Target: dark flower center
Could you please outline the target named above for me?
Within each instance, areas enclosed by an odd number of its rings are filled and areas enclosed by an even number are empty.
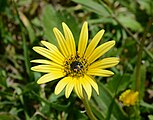
[[[84,75],[86,72],[88,68],[88,64],[86,59],[82,57],[81,58],[77,52],[76,56],[70,56],[69,58],[65,59],[64,64],[64,74],[67,76],[75,77],[79,77],[84,76]]]
[[[70,69],[75,72],[76,72],[80,71],[83,67],[83,66],[80,62],[76,61],[72,62],[70,65]]]

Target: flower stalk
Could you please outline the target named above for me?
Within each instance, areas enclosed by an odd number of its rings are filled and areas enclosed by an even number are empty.
[[[144,31],[143,37],[142,38],[140,42],[140,45],[138,55],[136,69],[136,79],[135,90],[140,92],[140,87],[141,75],[140,71],[141,73],[140,69],[141,71],[141,62],[143,50],[146,37],[147,33],[149,30],[151,26],[153,21],[153,16],[149,21],[145,30]]]
[[[83,103],[87,113],[88,117],[92,120],[97,120],[97,119],[92,112],[91,107],[90,107],[88,99],[86,93],[83,91],[84,98],[81,99]]]
[[[147,34],[147,33],[149,30],[151,26],[153,21],[153,16],[149,21],[146,28],[145,28],[143,36],[140,42],[139,50],[137,60],[136,69],[136,73],[135,78],[136,76],[135,87],[135,91],[138,91],[141,95],[141,89],[140,91],[141,88],[140,87],[142,83],[141,82],[141,62],[142,58],[143,48],[145,48],[144,45]],[[135,116],[138,120],[140,117],[140,113],[139,104],[137,104],[135,112]],[[140,96],[139,94],[139,98],[140,100]]]

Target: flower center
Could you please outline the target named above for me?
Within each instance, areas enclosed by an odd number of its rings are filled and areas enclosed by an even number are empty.
[[[77,54],[76,56],[72,56],[69,58],[65,60],[64,65],[64,72],[66,76],[78,77],[83,76],[88,68],[88,66],[87,61],[83,58],[82,58]]]
[[[80,71],[83,67],[84,66],[80,63],[82,62],[75,61],[70,64],[70,69],[75,72],[76,72]]]

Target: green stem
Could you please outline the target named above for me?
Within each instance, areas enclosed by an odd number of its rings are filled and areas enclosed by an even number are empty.
[[[136,82],[135,89],[136,91],[140,91],[140,87],[141,77],[141,72],[140,74],[141,70],[140,72],[141,68],[141,64],[142,54],[143,50],[146,37],[147,33],[149,30],[152,24],[153,20],[153,18],[151,18],[148,23],[146,29],[145,28],[143,36],[140,42],[139,50],[138,55],[136,69]]]
[[[135,75],[136,78],[135,91],[140,91],[140,87],[141,75],[140,76],[141,72],[140,74],[141,70],[140,72],[141,67],[141,63],[142,53],[142,47],[141,46],[145,45],[143,44],[142,44],[139,49],[137,61],[136,70],[136,77]]]
[[[84,98],[82,98],[82,101],[85,107],[88,117],[92,120],[97,120],[97,119],[92,112],[91,108],[88,101],[87,96],[84,91]]]

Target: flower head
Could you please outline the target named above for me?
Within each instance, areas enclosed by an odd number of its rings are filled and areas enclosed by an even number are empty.
[[[137,91],[135,92],[129,89],[127,90],[120,95],[119,100],[122,101],[125,106],[135,105],[135,104],[138,99],[138,95],[139,93]]]
[[[63,30],[64,32],[64,37],[63,34],[56,28],[54,28],[53,31],[57,40],[58,44],[58,48],[54,45],[50,43],[45,41],[41,41],[41,43],[47,48],[41,47],[33,47],[33,50],[45,57],[49,59],[47,60],[39,59],[30,61],[32,62],[42,64],[32,67],[31,69],[35,71],[47,73],[41,77],[37,82],[38,84],[42,84],[56,79],[61,78],[56,87],[55,88],[55,94],[58,95],[65,87],[65,95],[67,99],[70,95],[73,89],[74,89],[77,95],[81,98],[83,98],[83,91],[84,89],[88,97],[88,99],[90,99],[92,92],[92,88],[99,94],[98,86],[96,82],[93,78],[92,76],[100,76],[107,77],[113,75],[114,73],[110,71],[104,69],[117,65],[119,61],[119,59],[115,57],[105,58],[101,60],[98,60],[99,56],[100,57],[113,47],[115,45],[115,41],[113,40],[105,43],[96,48],[98,44],[104,33],[104,30],[99,31],[94,37],[91,41],[87,47],[88,41],[88,23],[84,21],[81,31],[77,50],[76,48],[75,41],[73,35],[68,26],[64,23],[62,23]]]

